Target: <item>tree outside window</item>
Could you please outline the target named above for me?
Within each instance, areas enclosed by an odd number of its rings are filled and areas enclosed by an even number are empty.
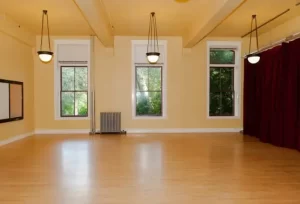
[[[234,98],[235,94],[234,85],[234,75],[235,55],[235,51],[228,49],[210,49],[210,79],[209,77],[210,83],[210,93],[209,95],[210,99],[209,116],[235,116],[235,108],[234,104],[235,104]]]
[[[136,70],[136,81],[135,79],[136,85],[136,116],[162,116],[162,67],[155,66],[143,67],[137,66],[135,70]]]

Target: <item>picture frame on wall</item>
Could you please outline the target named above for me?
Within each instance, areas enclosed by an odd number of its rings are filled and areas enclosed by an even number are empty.
[[[0,123],[4,123],[9,122],[23,120],[24,118],[24,95],[23,82],[10,80],[0,79]]]

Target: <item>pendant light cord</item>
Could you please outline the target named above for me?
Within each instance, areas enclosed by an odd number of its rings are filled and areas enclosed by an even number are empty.
[[[252,37],[253,29],[252,31],[253,25],[254,22],[255,24],[256,40],[257,51],[259,51],[259,48],[258,35],[257,20],[256,15],[254,15],[252,16],[251,25],[251,30],[250,37],[249,52],[250,55],[251,51]]]
[[[150,15],[149,29],[148,34],[148,40],[147,53],[149,53],[149,46],[151,51],[151,48],[153,48],[153,52],[159,52],[158,41],[157,27],[155,14],[153,11]]]
[[[45,11],[43,11],[42,16],[42,26],[41,35],[41,39],[40,50],[42,50],[43,38],[43,31],[44,23],[44,19]]]
[[[255,20],[256,34],[256,41],[257,47],[257,51],[259,51],[259,43],[258,34],[257,21],[256,14],[255,16]]]
[[[47,18],[47,23],[48,35],[48,39],[49,51],[51,51],[50,35],[49,26],[48,14],[46,14]]]
[[[149,44],[151,48],[152,40],[152,15],[150,14],[149,28],[148,35],[148,39],[147,52],[149,52]]]
[[[42,24],[41,35],[41,39],[40,50],[42,50],[43,38],[44,22],[44,17],[46,14],[47,20],[47,25],[48,35],[48,39],[49,51],[51,51],[50,37],[49,24],[48,15],[47,10],[43,10],[42,19]]]
[[[156,17],[154,15],[154,22],[155,30],[155,34],[154,34],[156,38],[156,40],[157,52],[159,52],[158,40],[157,27],[156,21]],[[155,50],[155,45],[154,48]]]

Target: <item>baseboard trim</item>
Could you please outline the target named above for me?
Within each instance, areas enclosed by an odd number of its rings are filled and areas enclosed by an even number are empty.
[[[53,135],[58,134],[89,134],[90,130],[88,129],[37,129],[36,131],[35,129],[35,134],[39,135],[50,134],[55,134]]]
[[[125,130],[128,134],[145,133],[223,133],[232,133],[239,132],[243,129],[241,128],[165,128],[167,129],[161,128],[163,129],[125,129]],[[89,134],[90,130],[88,129],[39,129],[34,132],[38,135],[51,134]]]
[[[0,141],[0,147],[6,145],[10,143],[15,142],[19,140],[23,139],[30,136],[34,135],[34,132],[29,132],[31,133],[27,133],[15,136],[4,140]]]
[[[128,132],[126,133],[133,133],[131,134],[138,133],[232,133],[239,132],[244,128],[173,128],[169,129],[124,129]]]

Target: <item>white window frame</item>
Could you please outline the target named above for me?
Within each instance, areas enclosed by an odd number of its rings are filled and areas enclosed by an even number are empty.
[[[210,119],[240,119],[241,115],[241,107],[240,103],[241,89],[241,42],[239,41],[208,41],[207,44],[207,118]],[[235,108],[235,115],[233,116],[210,116],[209,112],[210,106],[210,67],[227,67],[234,67],[234,80],[235,102],[234,106]],[[214,64],[210,64],[210,49],[213,48],[222,48],[226,49],[231,48],[235,50],[235,64],[231,65],[224,65]]]
[[[90,120],[90,110],[91,106],[90,97],[90,80],[90,73],[91,45],[90,40],[54,40],[54,51],[55,49],[54,55],[54,94],[55,116],[55,120]],[[87,66],[88,70],[88,116],[84,117],[61,117],[60,111],[61,111],[60,95],[61,71],[60,72],[61,66]],[[65,64],[67,63],[61,64],[59,62],[57,56],[55,53],[58,53],[58,49],[59,45],[65,45],[88,45],[88,54],[89,58],[87,64]]]
[[[158,120],[163,119],[167,119],[167,41],[165,40],[159,40],[157,45],[165,47],[164,48],[164,62],[162,63],[158,63],[153,65],[149,63],[144,64],[136,63],[135,60],[135,46],[138,45],[143,45],[147,46],[148,42],[147,40],[132,40],[132,92],[132,119],[137,120],[142,119]],[[144,66],[149,67],[153,66],[153,67],[157,66],[161,66],[162,68],[162,116],[137,116],[136,113],[136,76],[135,74],[136,70],[136,66]],[[146,57],[146,52],[145,54],[145,59]]]

